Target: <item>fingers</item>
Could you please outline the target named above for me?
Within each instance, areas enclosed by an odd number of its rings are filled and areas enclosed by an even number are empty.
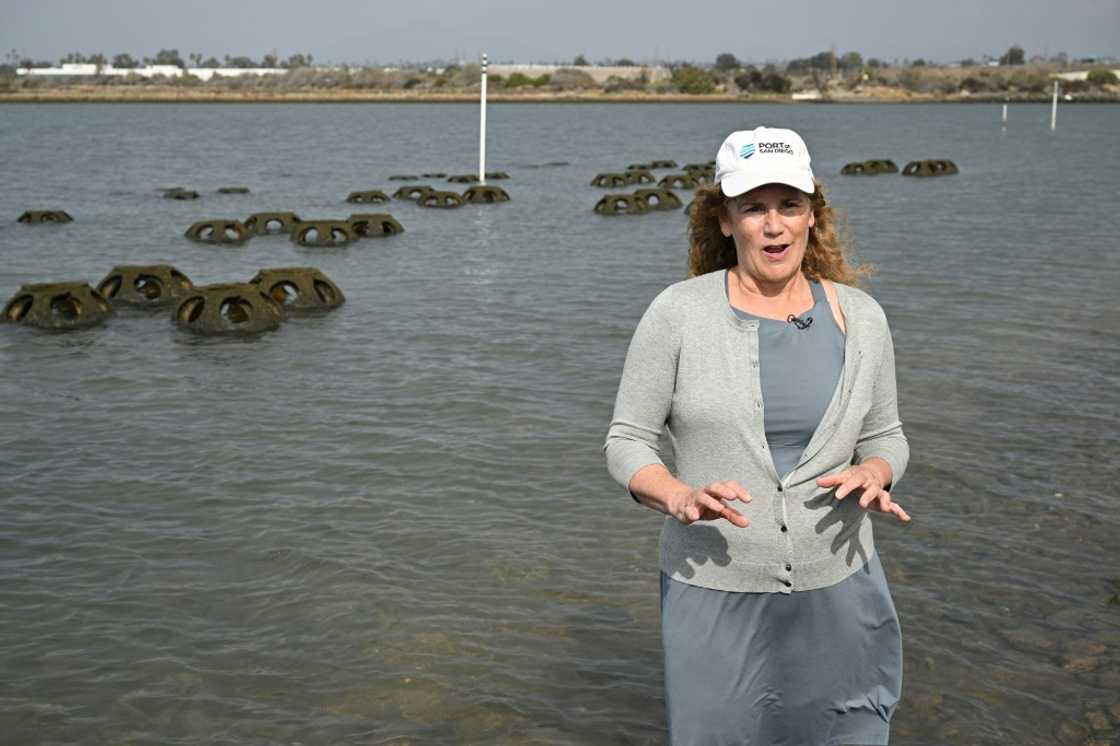
[[[861,505],[880,512],[894,515],[902,522],[908,522],[912,519],[907,512],[899,505],[891,500],[889,491],[878,489],[878,494],[867,501],[867,505],[864,502],[866,495],[860,499]]]
[[[818,486],[827,487],[839,485],[834,492],[835,499],[841,500],[856,489],[862,490],[859,501],[861,507],[883,513],[895,515],[902,522],[910,522],[911,518],[903,508],[891,500],[890,493],[881,486],[874,474],[867,470],[856,467],[839,472],[839,473],[816,479]]]
[[[703,491],[712,496],[719,499],[733,500],[737,499],[743,502],[749,502],[752,498],[743,486],[738,482],[734,480],[711,483],[702,488]]]
[[[859,499],[860,506],[864,508],[869,508],[876,500],[880,500],[880,507],[874,508],[883,512],[888,512],[890,502],[889,493],[884,490],[877,484],[873,482],[863,486],[863,492]]]
[[[875,482],[874,478],[863,474],[853,473],[849,473],[846,477],[841,485],[836,491],[835,497],[839,500],[841,500],[853,491],[857,489],[864,489],[863,497],[873,496],[875,491],[879,489],[879,485]],[[860,503],[862,507],[867,507],[867,503],[861,498]]]
[[[746,503],[751,501],[751,497],[738,481],[730,480],[722,482],[714,482],[695,490],[689,494],[676,517],[683,523],[687,524],[700,520],[712,520],[723,518],[739,527],[748,527],[749,519],[738,511],[725,504],[723,500],[739,500]]]
[[[725,518],[737,526],[744,527],[750,522],[740,512],[725,504],[720,500],[702,492],[697,496],[697,504],[700,508],[700,517],[705,520],[713,520],[717,518]]]
[[[835,490],[834,496],[838,500],[842,500],[855,489],[863,489],[860,504],[864,509],[882,488],[876,476],[871,470],[857,466],[842,471],[836,474],[823,477],[816,479],[818,486],[827,487],[839,485]]]

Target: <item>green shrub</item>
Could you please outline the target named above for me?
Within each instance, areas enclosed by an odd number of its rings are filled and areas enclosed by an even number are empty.
[[[985,90],[985,86],[984,83],[976,78],[970,76],[961,81],[959,85],[959,89],[973,94]]]
[[[764,77],[760,71],[754,68],[752,68],[747,71],[734,77],[734,81],[737,87],[741,90],[745,91],[760,88]]]
[[[552,77],[550,81],[550,86],[557,90],[579,90],[593,88],[598,86],[592,77],[583,71],[571,68],[560,68]]]
[[[194,75],[188,74],[183,74],[183,75],[171,78],[169,82],[172,85],[176,87],[197,87],[202,85],[203,81]]]
[[[788,93],[792,88],[792,82],[788,77],[775,72],[771,72],[764,75],[759,85],[760,90],[777,93]]]
[[[913,92],[921,92],[926,89],[924,77],[918,72],[912,68],[901,71],[898,77],[898,82],[905,90]]]
[[[508,88],[517,88],[525,86],[536,87],[540,87],[545,85],[551,80],[551,76],[547,74],[543,74],[537,77],[531,77],[518,72],[514,72],[503,82],[503,87]]]
[[[1009,87],[1009,82],[1006,76],[997,73],[988,77],[988,84],[989,90],[996,91],[1007,91]]]
[[[615,93],[627,91],[645,91],[648,82],[644,75],[638,78],[624,78],[612,75],[601,85],[605,93]]]
[[[1086,80],[1090,86],[1099,87],[1106,85],[1118,84],[1118,78],[1111,70],[1103,67],[1095,67],[1089,71]]]
[[[1046,91],[1050,86],[1047,79],[1037,74],[1034,74],[1018,71],[1011,76],[1008,87],[1026,92],[1039,93]]]
[[[686,65],[673,70],[671,82],[673,86],[683,93],[692,95],[701,94],[708,94],[714,92],[716,88],[716,81],[710,73],[702,69]]]

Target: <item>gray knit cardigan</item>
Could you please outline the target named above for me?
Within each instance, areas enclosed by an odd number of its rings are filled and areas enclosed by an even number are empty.
[[[624,487],[643,466],[660,463],[659,437],[666,426],[673,448],[678,479],[694,487],[721,480],[738,480],[754,500],[730,503],[751,520],[743,529],[722,519],[684,524],[667,515],[660,534],[660,568],[673,579],[718,590],[786,593],[824,587],[840,582],[861,567],[874,550],[872,524],[858,501],[858,491],[838,502],[832,489],[817,487],[815,480],[876,456],[888,461],[896,485],[906,469],[910,449],[898,417],[893,344],[885,315],[876,301],[858,289],[835,283],[846,327],[843,371],[829,405],[796,468],[779,480],[766,442],[759,372],[758,321],[739,318],[728,304],[724,288],[726,270],[719,270],[670,285],[653,300],[638,324],[629,347],[604,448],[609,474]]]

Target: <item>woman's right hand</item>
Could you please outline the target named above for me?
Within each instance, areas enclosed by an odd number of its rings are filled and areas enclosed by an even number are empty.
[[[750,502],[752,498],[741,484],[733,480],[713,482],[682,494],[670,504],[670,515],[686,525],[701,520],[712,520],[723,518],[743,529],[749,525],[749,518],[723,502],[737,499],[745,503]]]

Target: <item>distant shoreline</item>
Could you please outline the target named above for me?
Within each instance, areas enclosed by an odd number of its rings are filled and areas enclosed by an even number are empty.
[[[203,90],[172,87],[128,87],[99,85],[55,87],[37,90],[0,91],[0,103],[336,103],[478,103],[478,93],[469,91],[434,93],[340,90],[335,91],[307,90],[265,94],[259,91]],[[797,100],[787,95],[661,94],[631,92],[611,93],[589,91],[585,92],[529,93],[520,94],[494,93],[488,95],[488,103],[614,103],[729,104],[944,103],[1050,103],[1050,95],[991,95],[885,94],[881,91]],[[1079,97],[1074,101],[1061,103],[1120,103],[1120,97]]]

